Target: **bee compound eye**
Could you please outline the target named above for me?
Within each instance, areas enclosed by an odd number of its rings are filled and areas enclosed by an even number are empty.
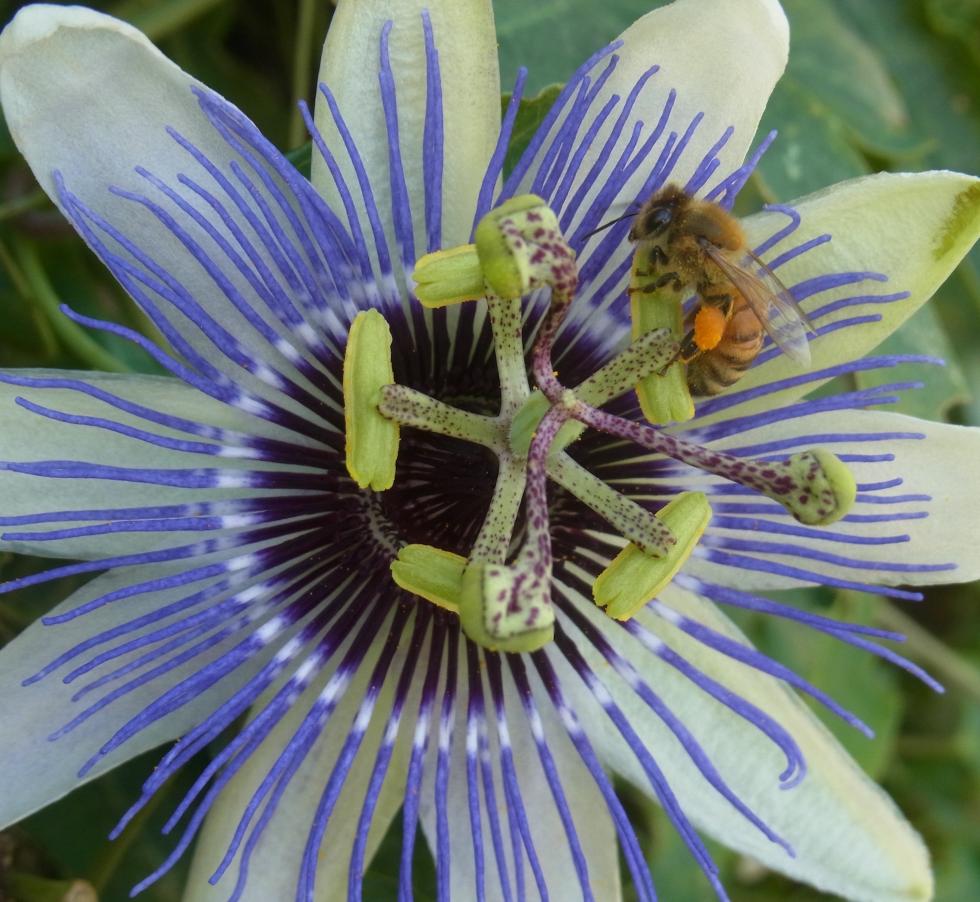
[[[661,232],[671,223],[673,216],[672,211],[666,207],[660,207],[651,212],[647,220],[647,228],[649,233],[656,234]]]

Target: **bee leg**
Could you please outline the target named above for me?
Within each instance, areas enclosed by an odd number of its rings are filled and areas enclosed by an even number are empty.
[[[646,294],[672,283],[674,290],[679,291],[684,287],[677,271],[670,271],[654,277],[658,270],[669,264],[670,259],[661,246],[655,245],[651,250],[648,258],[652,266],[645,269],[635,268],[634,273],[634,284],[627,289],[629,295],[637,293]],[[651,280],[641,285],[637,284],[641,278]]]
[[[721,310],[727,320],[731,318],[733,311],[734,299],[730,293],[723,293],[722,294],[706,295],[702,296],[703,301]]]
[[[654,283],[654,288],[661,288],[672,283],[674,290],[679,291],[683,288],[683,284],[677,272],[672,271],[664,273],[657,278]]]
[[[627,292],[631,295],[637,293],[646,294],[664,287],[670,283],[675,291],[679,291],[683,288],[683,284],[677,272],[669,272],[661,275],[654,280],[643,285],[632,285],[627,288]]]
[[[703,353],[702,349],[696,344],[694,331],[692,328],[684,337],[680,343],[677,351],[673,356],[657,373],[658,376],[664,376],[669,368],[675,363],[680,362],[687,364],[694,360]]]

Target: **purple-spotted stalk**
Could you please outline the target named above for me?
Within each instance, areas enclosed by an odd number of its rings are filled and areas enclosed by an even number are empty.
[[[800,522],[810,524],[829,524],[843,517],[850,508],[855,492],[853,479],[845,468],[831,453],[816,451],[807,451],[793,456],[788,462],[747,460],[696,445],[653,428],[600,411],[580,402],[570,406],[570,415],[595,429],[636,443],[649,450],[669,457],[747,488],[753,489],[781,504]]]

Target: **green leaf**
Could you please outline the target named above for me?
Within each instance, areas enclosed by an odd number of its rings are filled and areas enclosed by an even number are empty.
[[[172,848],[174,839],[160,834],[163,824],[178,801],[189,788],[206,760],[203,755],[179,773],[175,780],[165,785],[149,804],[146,819],[136,830],[126,832],[115,842],[108,840],[109,832],[126,809],[139,797],[142,784],[162,754],[155,750],[146,753],[78,789],[22,822],[21,828],[47,852],[62,877],[86,877],[97,887],[100,900],[127,899],[130,888],[160,865]],[[185,855],[169,872],[139,897],[146,902],[168,902],[181,897],[191,858]]]
[[[312,141],[309,140],[299,146],[285,153],[286,157],[292,164],[304,177],[309,178],[310,176],[312,157]]]
[[[403,834],[403,819],[400,813],[393,820],[364,875],[363,898],[371,902],[397,898],[398,892]],[[425,838],[419,828],[416,833],[413,853],[412,872],[413,898],[419,902],[433,902],[437,897],[436,877],[434,863]]]
[[[784,0],[783,5],[790,21],[792,41],[788,67],[781,84],[799,87],[807,96],[807,115],[833,119],[846,129],[850,137],[863,148],[884,156],[907,156],[923,143],[909,132],[909,112],[905,101],[876,50],[867,42],[828,3],[814,3],[810,0]]]
[[[928,143],[922,156],[916,160],[916,167],[947,168],[973,174],[980,169],[980,69],[977,59],[964,52],[963,41],[969,39],[963,23],[975,19],[976,0],[834,0],[837,9],[879,56],[904,99],[909,115],[909,128],[914,138]],[[976,248],[962,266],[968,281],[968,294],[980,310],[980,248]],[[975,327],[966,334],[977,340]],[[980,52],[974,43],[974,53]]]
[[[780,136],[765,154],[754,174],[753,181],[767,202],[788,201],[811,193],[832,184],[870,172],[869,165],[849,140],[842,122],[812,97],[806,86],[786,78],[779,82],[762,118],[760,134],[776,128]]]
[[[875,50],[828,4],[788,0],[783,4],[791,23],[792,46],[787,69],[769,102],[760,127],[760,134],[776,128],[780,137],[764,157],[757,173],[757,183],[768,200],[788,200],[871,170],[861,149],[889,157],[905,157],[922,152],[926,142],[908,131],[909,115],[903,98]]]
[[[591,54],[616,37],[637,19],[652,9],[667,5],[670,0],[606,0],[602,4],[591,0],[541,0],[532,4],[525,0],[494,0],[494,11],[500,50],[501,75],[505,86],[521,65],[529,69],[527,88],[528,92],[539,90],[554,82],[564,82]]]
[[[128,372],[128,367],[107,351],[86,330],[63,314],[61,310],[62,297],[55,289],[33,244],[23,241],[16,241],[14,252],[30,292],[29,298],[48,318],[52,328],[66,348],[90,368],[110,372]]]
[[[627,809],[632,823],[639,825],[645,849],[650,849],[648,856],[659,897],[666,900],[686,900],[706,898],[709,893],[705,876],[678,832],[660,806],[648,801],[637,799]],[[736,859],[735,855],[713,841],[705,837],[710,853],[723,874]],[[723,879],[730,889],[730,875],[726,874]]]
[[[928,31],[921,0],[835,0],[836,7],[864,41],[874,49],[903,98],[908,113],[910,133],[918,140],[930,143],[918,163],[951,168],[970,173],[978,168],[978,148],[980,144],[980,79],[975,64],[960,50],[960,46]]]
[[[980,0],[925,0],[925,8],[926,16],[933,29],[944,36],[960,42],[976,63],[980,64]]]
[[[221,0],[158,0],[123,0],[110,6],[110,14],[129,22],[137,27],[153,40],[159,40],[183,28],[197,18],[225,1]]]
[[[976,844],[957,843],[952,853],[942,857],[936,864],[937,899],[959,900],[980,899],[980,857]]]

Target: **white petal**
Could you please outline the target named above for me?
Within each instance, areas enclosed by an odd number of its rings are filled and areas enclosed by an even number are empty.
[[[534,845],[551,899],[580,899],[582,892],[565,832],[520,700],[509,675],[504,673],[504,693],[507,725],[516,774]],[[579,841],[587,859],[589,882],[595,899],[616,902],[621,896],[616,834],[604,800],[563,729],[546,694],[542,690],[536,700],[546,744],[553,757]],[[457,699],[450,763],[447,808],[450,843],[450,899],[476,899],[475,863],[468,798],[466,694]],[[493,773],[495,807],[506,855],[508,881],[513,892],[515,877],[508,821],[508,805],[502,780],[500,746],[492,703],[486,691],[489,756]],[[504,899],[481,777],[478,768],[481,828],[485,874],[484,887],[487,900]],[[422,825],[434,856],[437,848],[434,785],[435,757],[430,753],[422,789],[421,808]],[[524,884],[536,898],[536,881],[525,853],[523,858]],[[433,730],[431,752],[437,736]]]
[[[247,883],[241,899],[246,902],[294,898],[306,842],[323,793],[365,693],[371,664],[363,664],[289,783],[250,860]],[[183,902],[209,902],[227,899],[238,877],[238,857],[214,886],[207,882],[227,850],[245,807],[284,749],[334,668],[329,666],[283,718],[221,792],[210,811],[196,845]],[[393,680],[389,677],[330,819],[319,851],[316,878],[316,899],[345,899],[351,852],[368,783],[391,707]],[[395,748],[375,811],[365,854],[365,865],[369,862],[402,801],[407,761],[407,749],[422,676],[409,694]],[[392,665],[396,674],[405,652],[402,648]],[[251,710],[254,716],[261,709],[261,701]]]
[[[629,119],[595,180],[597,189],[609,175],[629,141],[636,121],[645,125],[638,147],[644,142],[659,121],[671,88],[678,94],[667,126],[645,165],[641,165],[613,203],[613,212],[634,201],[671,131],[682,135],[699,112],[705,115],[669,178],[682,186],[730,125],[735,133],[717,154],[720,165],[712,183],[739,168],[752,142],[768,98],[787,61],[789,33],[786,17],[775,0],[746,0],[737,4],[719,0],[679,0],[642,17],[620,36],[624,46],[615,52],[620,58],[611,76],[593,101],[588,122],[614,94],[625,100],[644,73],[653,65],[661,67],[642,89]],[[569,196],[573,194],[604,150],[604,144],[620,111],[618,106],[594,139],[583,160]],[[552,135],[568,117],[567,111],[554,124]],[[606,64],[602,61],[594,71],[596,78]],[[529,178],[521,188],[529,188]]]
[[[765,838],[705,782],[673,735],[650,712],[643,702],[593,654],[594,664],[615,699],[665,773],[684,811],[701,830],[733,849],[752,856],[767,866],[826,891],[860,902],[909,902],[931,898],[932,882],[926,849],[891,801],[859,768],[804,704],[781,683],[706,648],[645,611],[639,620],[694,666],[768,713],[792,735],[807,760],[808,772],[801,785],[781,791],[776,778],[786,764],[780,752],[762,734],[663,663],[606,621],[604,631],[690,730],[729,785],[754,812],[795,849],[795,859]],[[660,599],[676,610],[732,638],[748,642],[714,606],[671,585]],[[649,786],[632,755],[598,711],[591,734],[614,769],[639,787]],[[591,701],[577,702],[586,721]],[[574,676],[562,682],[571,686]]]
[[[889,277],[887,282],[866,281],[833,289],[802,301],[801,307],[810,312],[841,298],[909,292],[909,298],[886,304],[864,303],[840,309],[814,321],[817,328],[857,316],[880,315],[881,320],[835,331],[811,341],[812,369],[819,369],[861,358],[879,344],[930,298],[980,236],[980,179],[958,173],[941,171],[916,174],[880,174],[847,181],[792,203],[803,220],[795,232],[765,255],[769,261],[787,250],[828,232],[833,239],[791,260],[776,271],[788,288],[818,276],[844,272],[879,272]],[[732,389],[736,392],[802,373],[785,355],[780,355],[754,368]],[[756,244],[786,226],[786,216],[770,211],[745,220],[749,238]],[[734,416],[773,406],[773,394],[732,408]],[[791,401],[820,383],[810,383],[778,393],[778,401]]]
[[[415,229],[415,248],[419,255],[425,251],[423,144],[427,86],[422,14],[426,9],[431,19],[441,78],[444,137],[444,168],[441,198],[443,205],[443,246],[467,242],[473,220],[478,190],[496,141],[500,118],[500,88],[493,14],[488,0],[344,0],[336,8],[323,50],[319,80],[331,89],[357,145],[390,237],[389,141],[378,81],[381,35],[384,24],[391,20],[390,55],[397,97],[399,140]],[[364,208],[349,159],[322,95],[317,96],[315,121],[339,163],[361,213],[363,229],[369,234]],[[332,179],[323,162],[314,154],[312,180],[336,210],[343,209]]]
[[[97,633],[186,596],[188,590],[180,587],[128,598],[121,604],[109,604],[67,623],[49,626],[37,621],[0,651],[0,721],[4,730],[3,753],[4,789],[0,796],[0,824],[7,825],[52,802],[78,786],[148,749],[181,735],[202,720],[239,686],[254,665],[249,663],[183,707],[152,724],[106,756],[81,780],[77,775],[80,768],[124,724],[172,686],[229,647],[229,641],[112,702],[69,733],[52,742],[46,738],[97,699],[125,681],[126,677],[73,703],[70,698],[91,677],[97,677],[134,658],[136,653],[109,662],[68,686],[62,682],[63,671],[51,674],[31,686],[20,685],[59,655]],[[186,568],[183,564],[164,566],[144,566],[113,571],[94,579],[52,610],[51,615],[72,609],[96,597],[137,582],[165,577]],[[74,660],[77,665],[112,644],[110,643]]]
[[[980,578],[980,566],[976,546],[976,526],[980,500],[980,482],[971,475],[980,456],[980,429],[936,423],[885,411],[838,411],[818,414],[765,426],[712,445],[721,448],[809,436],[821,436],[820,444],[838,454],[894,455],[894,461],[849,462],[859,487],[859,498],[851,513],[860,517],[892,515],[894,522],[840,522],[826,529],[826,533],[857,537],[908,537],[907,541],[869,546],[727,530],[712,530],[712,535],[730,539],[771,540],[794,550],[830,552],[856,561],[854,568],[795,555],[789,550],[781,554],[750,552],[749,557],[800,567],[831,577],[888,585],[927,585],[967,581]],[[744,589],[777,589],[800,585],[802,581],[771,573],[722,567],[692,557],[685,571]],[[908,570],[894,568],[918,564],[938,569]],[[788,523],[790,518],[777,515],[759,520]],[[889,434],[920,435],[925,438],[887,438]],[[810,444],[805,439],[786,453],[802,450]],[[884,435],[884,440],[873,441],[873,435]],[[827,440],[837,434],[841,441]]]
[[[27,410],[14,402],[19,397],[55,411],[107,420],[168,438],[218,444],[151,423],[83,393],[67,389],[40,389],[0,383],[0,463],[57,460],[163,470],[217,467],[230,471],[251,466],[252,462],[164,448],[99,427],[63,423]],[[60,511],[186,504],[233,496],[230,490],[193,490],[117,480],[43,477],[0,469],[0,495],[3,499],[2,517]],[[16,377],[74,379],[162,413],[216,427],[263,435],[272,434],[270,427],[171,378],[33,369],[10,373]],[[3,542],[3,547],[17,552],[88,559],[142,550],[159,543],[161,534],[174,545],[201,538],[199,533],[127,533],[48,541],[23,540]],[[84,523],[56,523],[0,527],[0,532],[39,532]]]
[[[83,8],[40,4],[22,8],[0,37],[0,97],[11,134],[44,189],[58,202],[55,173],[60,171],[68,190],[127,237],[184,288],[188,295],[247,348],[250,356],[273,364],[280,359],[237,311],[205,267],[151,211],[138,202],[111,194],[110,186],[126,189],[163,206],[218,266],[248,305],[260,311],[265,309],[251,284],[238,272],[215,241],[184,212],[134,170],[139,165],[163,181],[200,212],[239,254],[247,258],[226,226],[204,200],[177,182],[178,173],[186,174],[225,206],[271,271],[279,276],[271,257],[215,179],[165,130],[172,127],[221,169],[241,194],[248,195],[228,166],[236,158],[254,183],[260,181],[207,120],[192,89],[200,85],[165,57],[136,29],[111,17]],[[185,316],[175,311],[169,301],[137,282],[137,287],[153,300],[181,333],[215,364],[237,374],[243,370],[224,360],[198,328],[200,312]],[[98,228],[90,226],[100,240],[142,272],[148,270]],[[289,332],[268,313],[263,313],[279,336]],[[274,211],[277,203],[259,190]]]

